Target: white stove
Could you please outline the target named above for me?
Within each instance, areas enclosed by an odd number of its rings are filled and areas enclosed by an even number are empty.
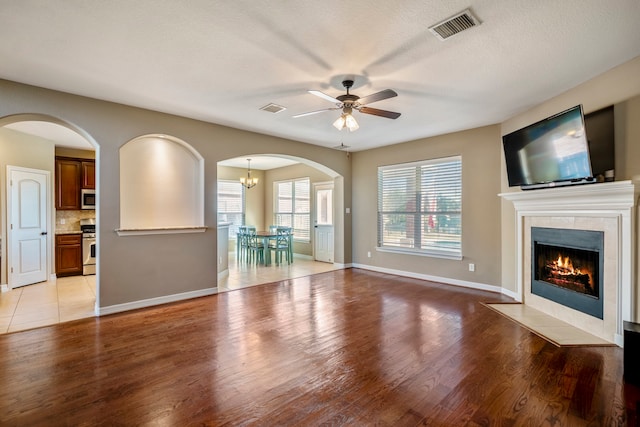
[[[80,226],[82,233],[82,245],[83,267],[83,275],[94,275],[96,272],[96,225],[95,218],[80,219]]]

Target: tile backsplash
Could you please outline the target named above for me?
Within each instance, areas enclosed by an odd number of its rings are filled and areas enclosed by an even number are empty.
[[[56,232],[75,232],[80,231],[80,219],[95,218],[95,210],[56,210]],[[64,220],[65,224],[61,224],[62,220]]]

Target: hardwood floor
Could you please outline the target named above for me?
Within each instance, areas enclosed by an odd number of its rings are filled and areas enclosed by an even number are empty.
[[[639,389],[623,383],[622,349],[615,347],[556,347],[481,304],[508,300],[500,295],[356,269],[346,269],[242,289],[150,309],[82,320],[0,336],[0,425],[80,425],[351,426],[490,426],[571,426],[636,425]]]

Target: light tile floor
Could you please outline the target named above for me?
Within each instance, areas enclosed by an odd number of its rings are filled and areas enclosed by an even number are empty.
[[[17,288],[0,294],[0,334],[36,328],[83,318],[95,316],[96,276],[73,276]],[[236,265],[234,253],[229,253],[229,275],[218,282],[218,292],[222,292],[293,278],[334,270],[341,268],[332,264],[319,262],[296,257],[293,263],[269,266],[241,263]]]
[[[72,276],[26,286],[0,293],[0,333],[14,332],[94,316],[94,311],[96,291],[96,283],[95,276]]]
[[[237,263],[235,257],[235,253],[229,253],[229,275],[218,282],[218,292],[223,292],[282,280],[292,278],[296,278],[343,268],[331,263],[317,262],[309,259],[298,257],[294,257],[294,262],[290,264],[282,263],[279,265],[273,263],[269,266],[251,264],[243,262]]]

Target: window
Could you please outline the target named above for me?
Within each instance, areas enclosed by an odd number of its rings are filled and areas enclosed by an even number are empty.
[[[229,236],[235,238],[238,232],[238,227],[244,225],[245,217],[244,188],[239,181],[233,181],[219,180],[217,192],[218,216],[218,222],[230,222],[229,232]]]
[[[294,240],[301,241],[310,241],[310,182],[309,178],[287,181],[282,181],[274,183],[275,202],[274,203],[274,221],[275,225],[293,227]]]
[[[378,247],[382,250],[412,253],[457,259],[461,259],[461,207],[462,179],[461,156],[379,167],[378,172]]]

